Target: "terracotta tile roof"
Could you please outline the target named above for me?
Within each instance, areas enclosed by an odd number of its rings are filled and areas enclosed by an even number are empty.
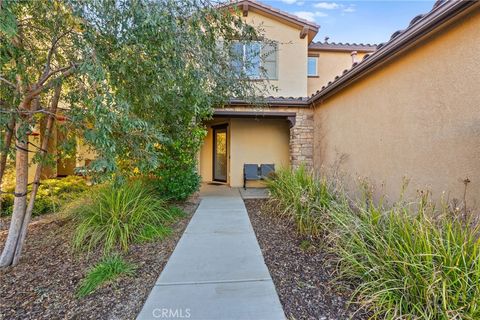
[[[407,48],[413,43],[420,38],[456,16],[461,12],[473,6],[480,6],[480,1],[472,0],[437,0],[430,12],[415,16],[404,30],[399,30],[393,33],[388,41],[376,46],[376,51],[365,55],[361,61],[353,64],[351,68],[344,70],[342,74],[338,75],[331,81],[309,97],[309,103],[313,103],[319,99],[324,98],[346,87],[351,81],[355,81],[365,74],[372,70],[380,64],[389,60],[395,54]]]
[[[340,51],[355,51],[372,52],[376,50],[377,46],[376,44],[367,44],[359,43],[361,44],[353,43],[346,43],[324,42],[312,42],[307,49],[312,50],[317,50]]]
[[[258,102],[259,104],[263,103],[267,104],[271,106],[309,106],[308,97],[295,97],[273,96],[269,96],[262,99],[264,100]],[[251,105],[252,103],[251,101],[247,101],[242,99],[230,99],[230,105]]]

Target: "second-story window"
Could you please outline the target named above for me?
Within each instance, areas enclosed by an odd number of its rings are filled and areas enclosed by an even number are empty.
[[[244,43],[244,62],[245,72],[248,77],[253,79],[257,79],[261,78],[262,73],[261,66],[261,42],[256,41],[254,42]]]
[[[275,43],[256,41],[242,42],[238,41],[233,43],[232,48],[232,53],[233,57],[231,65],[234,69],[251,79],[277,79],[277,47]]]
[[[314,76],[312,77],[318,76],[318,57],[314,56],[316,57],[309,56],[311,57],[308,57],[308,68],[307,75],[310,76]]]

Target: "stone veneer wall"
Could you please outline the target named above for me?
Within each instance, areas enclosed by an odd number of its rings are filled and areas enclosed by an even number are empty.
[[[296,113],[296,122],[294,126],[290,128],[290,158],[292,167],[297,167],[303,163],[307,169],[313,169],[313,153],[314,135],[313,110],[309,108],[297,108]]]
[[[296,114],[295,125],[290,128],[290,143],[289,147],[290,151],[290,160],[292,167],[296,168],[303,163],[307,169],[313,169],[313,154],[314,136],[313,109],[305,107],[271,107],[265,108],[246,106],[236,106],[234,107],[226,107],[218,110],[230,111],[249,112],[255,111],[256,112],[264,112],[265,114],[277,112],[291,112]]]

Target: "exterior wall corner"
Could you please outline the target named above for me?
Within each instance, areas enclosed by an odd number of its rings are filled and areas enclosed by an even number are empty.
[[[290,161],[292,168],[297,168],[303,164],[308,170],[313,169],[313,158],[314,130],[313,109],[307,108],[302,108],[297,110],[295,125],[290,128],[290,142],[289,146],[290,152]]]

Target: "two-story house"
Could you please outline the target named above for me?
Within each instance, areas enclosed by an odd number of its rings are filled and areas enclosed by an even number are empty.
[[[477,178],[480,171],[480,96],[479,92],[480,74],[480,1],[437,0],[430,11],[414,17],[404,29],[394,32],[386,42],[378,45],[352,44],[313,41],[319,29],[318,25],[252,0],[241,0],[228,4],[237,8],[245,21],[261,28],[276,49],[264,59],[254,59],[265,71],[269,82],[278,89],[267,93],[267,106],[259,108],[241,100],[231,100],[229,105],[215,110],[213,119],[205,123],[208,133],[200,152],[198,169],[204,182],[215,182],[237,187],[243,185],[243,164],[274,164],[276,168],[303,164],[318,171],[333,167],[340,168],[348,186],[355,192],[355,178],[367,178],[376,189],[376,194],[395,199],[402,190],[404,177],[410,178],[410,195],[424,188],[432,191],[436,200],[442,197],[467,199],[470,206],[480,205],[480,182]],[[73,174],[74,161],[59,161],[51,176]],[[253,52],[262,52],[262,43],[238,44],[233,49],[240,55]],[[80,151],[75,166],[84,166],[95,154]],[[250,71],[255,77],[256,69],[255,64]],[[258,182],[251,182],[248,186],[257,186]]]
[[[307,97],[314,93],[343,70],[350,68],[353,62],[358,61],[367,53],[375,50],[375,46],[367,45],[312,42],[320,27],[314,23],[253,0],[243,0],[230,3],[239,11],[246,23],[258,28],[270,44],[253,41],[249,43],[240,42],[232,48],[242,59],[250,59],[253,52],[263,57],[253,58],[254,64],[249,71],[252,75],[252,81],[268,81],[270,91],[266,93],[268,106],[260,108],[241,101],[232,100],[231,104],[215,111],[213,120],[207,122],[208,134],[199,156],[199,170],[204,182],[219,182],[234,186],[241,186],[243,181],[243,163],[266,163],[281,167],[303,162],[310,168],[313,164],[313,117],[312,110],[307,103]],[[44,170],[47,177],[61,177],[74,174],[76,167],[85,167],[96,155],[79,142],[76,158],[59,159],[57,165]],[[52,148],[63,139],[60,132],[55,131],[51,142]],[[258,79],[257,68],[262,68],[267,79]],[[32,165],[29,171],[30,180],[32,180],[36,165]],[[265,58],[263,50],[269,52]],[[232,61],[232,67],[242,67],[236,66]]]
[[[207,122],[208,134],[199,156],[199,172],[205,182],[218,182],[237,187],[243,185],[243,164],[273,164],[277,167],[284,167],[294,164],[304,163],[311,168],[313,164],[313,113],[307,101],[307,97],[313,94],[345,69],[349,69],[353,62],[358,62],[366,54],[375,50],[375,46],[359,44],[316,43],[312,42],[320,27],[316,24],[256,1],[245,0],[233,3],[242,14],[245,22],[262,30],[263,36],[274,44],[275,52],[262,59],[255,59],[266,71],[267,80],[275,89],[268,92],[268,107],[259,108],[242,101],[232,100],[231,104],[215,111],[213,120]],[[260,56],[263,46],[256,43],[239,43],[235,50],[240,53],[255,52],[250,46],[259,46],[257,51]]]

